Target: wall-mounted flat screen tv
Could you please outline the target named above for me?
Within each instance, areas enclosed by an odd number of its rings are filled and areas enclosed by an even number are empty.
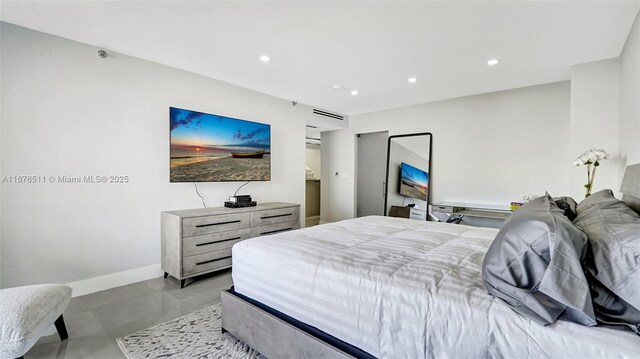
[[[170,182],[211,182],[234,181],[270,181],[270,144],[271,138],[270,125],[217,115],[170,107]]]
[[[400,187],[399,189],[400,195],[418,199],[423,201],[427,201],[428,188],[429,174],[425,171],[402,162],[400,168]]]

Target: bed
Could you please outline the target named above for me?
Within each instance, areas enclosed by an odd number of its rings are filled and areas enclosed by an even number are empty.
[[[640,351],[640,337],[630,332],[600,327],[586,327],[563,321],[544,327],[518,315],[504,303],[489,295],[483,284],[481,270],[484,254],[497,233],[497,229],[481,228],[387,217],[370,216],[242,241],[233,247],[233,290],[223,294],[223,327],[268,357],[374,357],[378,358],[557,357],[636,357]]]

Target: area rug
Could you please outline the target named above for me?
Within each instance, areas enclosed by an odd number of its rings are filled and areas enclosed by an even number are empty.
[[[127,358],[131,359],[170,358],[200,358],[225,359],[229,358],[236,359],[266,359],[265,357],[228,333],[221,334],[221,305],[217,304],[173,320],[142,330],[130,335],[117,339],[118,345]]]

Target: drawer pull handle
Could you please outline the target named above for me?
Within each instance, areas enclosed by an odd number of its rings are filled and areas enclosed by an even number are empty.
[[[242,222],[240,221],[242,220],[233,220],[235,221],[231,221],[215,223],[206,224],[196,225],[196,228],[212,226],[229,224],[238,223]]]
[[[285,214],[275,215],[260,217],[260,219],[266,219],[282,217],[291,216],[292,214],[293,213],[289,213]]]
[[[214,241],[203,243],[196,244],[196,248],[198,246],[201,246],[208,245],[216,243],[220,243],[228,241],[237,240],[242,238],[240,237],[233,237],[235,238],[231,238],[218,241]]]
[[[226,256],[228,257],[217,258],[219,259],[214,259],[202,262],[195,263],[197,264],[195,265],[201,265],[205,264],[222,260],[232,258],[232,256]]]
[[[287,231],[294,229],[290,227],[291,228],[288,228],[276,230],[264,232],[263,231],[260,235],[274,234],[275,233]]]

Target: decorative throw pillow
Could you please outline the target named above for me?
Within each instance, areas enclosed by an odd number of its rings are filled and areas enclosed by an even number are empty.
[[[559,318],[592,327],[596,323],[588,284],[581,266],[581,260],[585,257],[587,248],[587,236],[572,224],[549,196],[543,196],[528,202],[512,215],[500,230],[487,252],[483,264],[483,279],[485,286],[490,294],[505,301],[513,310],[543,325],[551,324]]]
[[[557,206],[564,211],[564,215],[571,221],[575,219],[577,215],[577,203],[572,197],[564,196],[562,197],[558,197],[552,198]]]
[[[585,262],[585,266],[597,280],[614,294],[637,310],[640,310],[640,216],[623,202],[615,198],[611,190],[603,190],[589,196],[578,205],[578,215],[574,222],[576,226],[582,229],[588,236],[592,251],[592,258],[588,258]]]

